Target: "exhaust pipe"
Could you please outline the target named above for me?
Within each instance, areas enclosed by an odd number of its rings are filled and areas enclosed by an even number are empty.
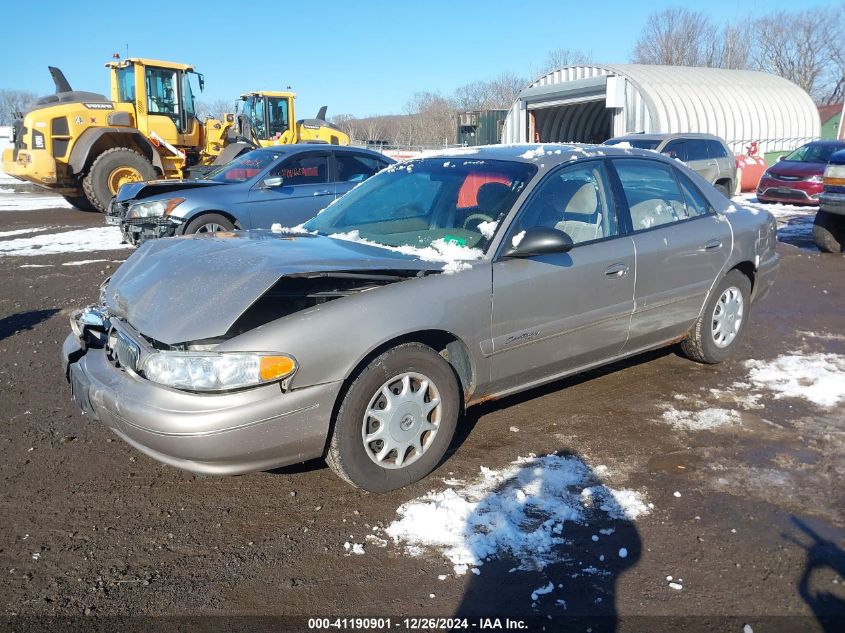
[[[71,92],[72,88],[63,73],[58,67],[47,66],[55,85],[55,93],[57,94],[65,92]]]

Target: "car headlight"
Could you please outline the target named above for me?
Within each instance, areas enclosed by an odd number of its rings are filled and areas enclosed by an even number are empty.
[[[279,381],[291,376],[297,368],[296,361],[288,355],[239,352],[204,352],[161,351],[148,356],[140,369],[147,379],[171,387],[193,391],[221,391],[253,386]]]
[[[823,182],[823,176],[819,175],[814,175],[807,178],[808,183],[809,182],[819,183]]]
[[[771,176],[770,172],[767,170],[763,173],[762,178],[770,178]]]
[[[170,198],[172,199],[159,200],[144,202],[131,203],[126,215],[126,219],[133,218],[158,217],[168,215],[180,204],[186,200],[183,198]]]

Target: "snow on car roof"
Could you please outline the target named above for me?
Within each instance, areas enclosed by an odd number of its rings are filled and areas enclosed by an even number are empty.
[[[655,158],[655,152],[628,147],[584,144],[548,143],[523,143],[454,148],[426,152],[417,158],[470,157],[474,159],[513,160],[538,164],[543,168],[569,161],[592,157],[633,155]]]

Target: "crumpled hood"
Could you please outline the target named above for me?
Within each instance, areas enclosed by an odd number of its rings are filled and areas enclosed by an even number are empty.
[[[105,298],[110,313],[126,320],[144,335],[166,344],[175,344],[223,336],[244,311],[265,293],[282,277],[290,275],[336,271],[442,270],[443,262],[424,261],[415,257],[368,245],[325,237],[279,234],[263,230],[232,233],[205,234],[147,241],[120,266],[109,282]]]
[[[119,202],[136,199],[143,199],[166,193],[175,193],[180,190],[186,190],[205,187],[216,186],[228,186],[227,183],[223,183],[211,180],[157,180],[148,182],[128,183],[121,187],[115,199]]]

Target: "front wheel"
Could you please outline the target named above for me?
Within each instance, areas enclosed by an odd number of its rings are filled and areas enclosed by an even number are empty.
[[[813,229],[813,238],[816,245],[822,252],[834,253],[838,253],[842,252],[845,241],[845,217],[836,215],[819,209],[816,214]]]
[[[715,183],[714,188],[725,196],[725,197],[730,199],[731,196],[727,186],[722,183]]]
[[[84,211],[97,211],[99,210],[95,205],[90,202],[86,196],[82,195],[83,196],[63,196],[64,199],[75,208]]]
[[[392,348],[375,359],[361,371],[348,388],[337,412],[326,460],[332,470],[352,485],[370,492],[384,492],[408,485],[423,478],[437,467],[451,442],[460,412],[460,389],[453,368],[433,348],[417,343],[408,343]]]
[[[725,276],[712,293],[702,313],[681,346],[686,356],[699,362],[711,364],[720,363],[727,359],[738,345],[746,328],[750,307],[751,283],[747,276],[735,268]]]
[[[190,221],[185,227],[184,234],[205,233],[209,233],[221,231],[234,231],[236,228],[230,220],[221,214],[208,213],[199,216]]]

